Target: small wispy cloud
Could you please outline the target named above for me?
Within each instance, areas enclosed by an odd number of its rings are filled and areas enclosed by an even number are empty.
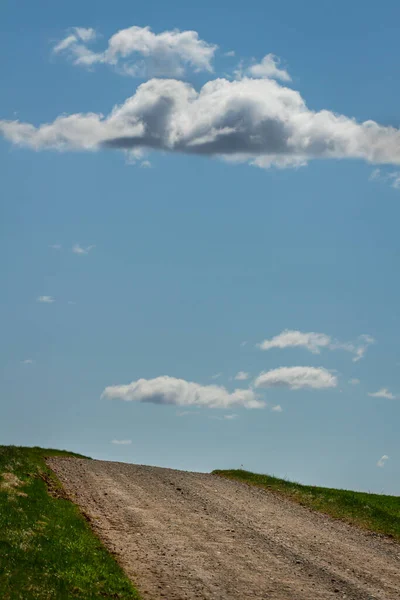
[[[29,358],[24,360],[21,362],[24,364],[33,364],[34,362],[34,360]]]
[[[271,407],[271,411],[280,413],[284,411],[283,410],[282,407],[278,404],[279,405],[275,405]]]
[[[89,42],[95,39],[97,35],[96,32],[93,28],[73,27],[69,32],[67,36],[55,45],[53,49],[54,53],[59,53],[68,49],[74,48],[75,51],[78,56],[85,48],[84,46],[78,46],[79,42]]]
[[[62,248],[61,244],[53,244],[49,246],[51,248],[55,250],[60,250]]]
[[[236,380],[243,381],[249,379],[250,375],[248,372],[240,371],[235,375],[234,379]]]
[[[213,374],[211,377],[211,379],[215,380],[221,377],[224,374],[221,372],[220,372]]]
[[[387,455],[383,455],[377,462],[377,466],[381,468],[383,468],[384,467],[387,460],[389,460],[389,456]]]
[[[353,378],[349,379],[348,383],[351,385],[356,385],[360,384],[360,380],[357,378]]]
[[[376,392],[367,394],[371,397],[382,398],[393,400],[397,397],[386,388],[382,388]]]
[[[242,341],[240,344],[241,348],[242,347],[246,346],[248,342],[246,341]]]
[[[239,415],[235,414],[224,414],[226,415],[219,416],[215,416],[213,415],[209,417],[210,419],[217,420],[228,420],[228,421],[237,419]]]
[[[235,55],[235,51],[233,50],[229,51],[228,51],[223,54],[223,56],[228,57],[234,57]]]
[[[75,305],[78,304],[74,301],[68,301],[67,304],[70,305]]]
[[[353,362],[358,362],[365,354],[369,346],[375,343],[375,339],[368,334],[362,334],[353,342],[341,342],[332,338],[331,336],[323,333],[311,332],[304,332],[297,330],[289,330],[287,329],[270,339],[266,339],[256,345],[260,349],[266,351],[275,348],[279,349],[294,348],[304,348],[314,354],[320,354],[322,349],[337,350],[342,350],[353,354]]]
[[[86,247],[82,247],[80,244],[76,243],[72,248],[72,252],[76,254],[81,255],[88,254],[94,247],[95,249],[95,245],[91,245]]]
[[[384,183],[388,183],[392,188],[400,190],[400,171],[385,172],[379,168],[375,168],[369,177],[370,181],[379,181]]]
[[[259,78],[266,78],[279,79],[283,81],[291,81],[291,77],[288,72],[284,69],[279,68],[280,63],[280,59],[276,56],[270,53],[263,58],[260,63],[256,63],[250,66],[247,71],[252,77]]]
[[[353,342],[337,343],[337,345],[333,344],[332,349],[341,349],[349,352],[354,354],[353,362],[357,362],[363,358],[369,346],[375,343],[375,339],[371,336],[367,334],[364,334],[359,337],[357,342]]]
[[[396,189],[400,189],[400,171],[396,172],[391,174],[391,186]]]
[[[152,165],[150,161],[149,160],[145,160],[140,163],[140,168],[152,168]]]
[[[132,440],[126,439],[119,440],[115,439],[113,441],[112,439],[112,444],[119,445],[130,445],[132,442]]]
[[[125,159],[125,163],[128,165],[133,165],[137,166],[138,162],[140,163],[140,167],[144,162],[150,162],[145,160],[146,152],[143,148],[139,147],[134,148],[130,149],[124,151]],[[151,167],[151,162],[150,165]]]
[[[375,168],[371,173],[369,177],[369,180],[372,181],[379,180],[381,175],[381,169],[379,168]]]
[[[54,297],[46,295],[41,296],[37,297],[37,302],[42,303],[54,303],[55,301]]]
[[[187,416],[198,415],[199,413],[198,411],[182,410],[183,411],[178,411],[176,412],[176,416],[181,417]]]

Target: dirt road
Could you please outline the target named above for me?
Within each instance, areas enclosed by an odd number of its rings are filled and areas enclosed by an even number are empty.
[[[190,600],[195,599],[231,600],[257,599],[290,600],[324,600],[342,598],[349,600],[400,600],[400,545],[385,538],[364,532],[303,508],[266,491],[211,475],[118,463],[72,459],[49,459],[48,464],[57,474],[69,495],[89,517],[93,528],[109,549],[117,554],[120,563],[146,599]]]

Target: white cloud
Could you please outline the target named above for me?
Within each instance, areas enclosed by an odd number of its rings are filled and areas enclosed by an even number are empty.
[[[213,416],[209,417],[212,419],[221,420],[234,420],[238,418],[238,415],[236,414],[227,414],[220,417],[221,416]]]
[[[261,350],[269,350],[274,348],[303,347],[316,354],[320,353],[321,348],[328,347],[331,342],[331,337],[324,334],[311,332],[305,333],[295,330],[285,330],[270,340],[266,339],[257,345]]]
[[[398,172],[391,173],[390,176],[391,182],[391,186],[396,189],[400,189],[400,171],[396,171]]]
[[[32,359],[26,359],[22,361],[24,365],[25,364],[33,364],[34,362],[34,360]]]
[[[52,296],[42,295],[44,296],[40,296],[37,298],[37,302],[42,303],[54,303],[55,301],[55,300]]]
[[[78,304],[74,301],[68,301],[67,304],[70,305],[75,305]]]
[[[227,57],[234,57],[235,55],[235,51],[231,50],[232,51],[228,51],[224,53],[224,56]]]
[[[372,172],[369,177],[369,180],[372,181],[380,179],[381,171],[379,168],[375,168]]]
[[[386,388],[382,388],[376,392],[372,393],[368,393],[368,395],[372,397],[389,399],[391,400],[396,398],[397,397]]]
[[[84,51],[84,46],[81,42],[89,42],[95,39],[97,34],[93,28],[73,27],[75,28],[71,28],[70,33],[62,40],[55,45],[53,49],[54,53],[59,53],[68,50],[73,54],[79,55],[81,51]]]
[[[283,81],[291,81],[291,78],[287,71],[279,68],[280,59],[274,55],[270,53],[264,57],[260,63],[257,63],[250,66],[247,71],[252,77],[259,78],[268,78],[279,79]]]
[[[344,350],[354,354],[353,362],[357,362],[363,358],[369,346],[375,343],[375,339],[371,336],[367,334],[362,334],[364,335],[359,336],[357,342],[344,342],[346,343],[334,342],[332,344],[331,349],[335,350],[338,349]]]
[[[386,462],[389,458],[389,456],[385,455],[384,455],[378,460],[377,465],[377,466],[382,468],[384,467]]]
[[[286,387],[293,390],[304,388],[315,389],[323,389],[337,387],[337,377],[323,367],[318,368],[314,367],[294,366],[296,367],[282,367],[261,373],[256,379],[254,383],[256,388],[282,387]]]
[[[72,251],[73,253],[82,255],[83,254],[88,254],[94,247],[95,249],[95,245],[91,245],[86,247],[82,247],[81,245],[77,243],[72,247]]]
[[[360,384],[360,380],[357,378],[352,378],[347,382],[352,385],[356,385]]]
[[[137,165],[138,161],[140,161],[140,165],[141,167],[143,162],[147,162],[149,161],[144,161],[144,156],[146,155],[146,151],[139,147],[136,147],[136,148],[125,150],[124,151],[126,162],[126,164],[131,165]]]
[[[234,379],[237,380],[241,381],[249,379],[250,376],[249,373],[243,371],[239,371],[235,376]]]
[[[177,411],[176,414],[179,417],[181,417],[195,415],[199,414],[198,411],[186,410],[182,410],[184,411]]]
[[[0,133],[13,144],[34,149],[81,150],[97,150],[104,147],[125,150],[143,148],[173,152],[218,156],[237,162],[247,162],[265,168],[275,165],[279,167],[299,166],[309,159],[362,159],[371,163],[383,163],[400,164],[400,130],[370,121],[359,123],[353,119],[325,110],[316,112],[308,109],[299,92],[281,85],[274,80],[245,78],[232,81],[221,78],[207,82],[198,92],[190,84],[174,79],[152,79],[139,86],[134,95],[121,104],[115,106],[108,116],[94,113],[81,113],[59,116],[52,122],[37,126],[17,121],[0,120]]]
[[[54,46],[53,50],[56,54],[57,53],[64,51],[72,46],[73,46],[78,42],[78,38],[75,34],[70,34],[63,39]]]
[[[53,244],[49,246],[51,248],[56,250],[60,250],[62,248],[61,244]]]
[[[188,67],[192,68],[195,72],[204,71],[212,72],[212,60],[217,49],[216,45],[208,43],[201,39],[196,31],[181,31],[177,30],[167,31],[157,34],[151,31],[150,27],[143,27],[134,26],[121,30],[111,36],[105,49],[100,52],[95,52],[88,47],[86,43],[94,41],[96,35],[93,29],[73,28],[69,34],[54,47],[54,53],[63,53],[77,65],[90,68],[97,64],[108,64],[122,74],[137,77],[159,76],[182,77]]]
[[[242,341],[240,344],[241,347],[245,347],[246,346],[248,342],[246,341]]]
[[[275,405],[271,407],[271,411],[278,412],[283,412],[283,411],[282,407],[278,404],[279,405]]]
[[[221,372],[220,372],[213,374],[211,377],[211,379],[215,380],[221,377],[224,374]]]
[[[315,354],[319,354],[322,349],[339,350],[343,350],[354,354],[353,362],[356,362],[363,358],[368,347],[376,341],[371,336],[366,334],[359,336],[356,342],[340,342],[331,338],[332,337],[324,333],[308,332],[303,332],[296,330],[285,330],[271,339],[267,339],[256,345],[262,350],[269,350],[273,348],[278,348],[282,349],[292,347],[302,347]]]
[[[381,169],[377,168],[371,174],[369,178],[372,181],[380,181],[385,183],[389,183],[394,189],[400,189],[400,171],[396,171],[387,173],[383,172]]]
[[[101,396],[110,399],[119,399],[127,401],[144,402],[167,405],[190,406],[199,406],[211,408],[228,408],[232,406],[242,406],[246,408],[260,408],[264,406],[264,402],[260,401],[253,390],[237,389],[230,393],[224,387],[215,385],[202,385],[192,382],[167,376],[161,376],[150,380],[140,379],[125,385],[114,385],[105,388]]]
[[[145,160],[141,162],[140,165],[141,168],[151,168],[152,166],[151,162],[149,160]]]
[[[126,440],[128,439],[123,440],[119,440],[115,439],[111,441],[113,442],[111,443],[118,445],[130,445],[132,442],[132,440]]]

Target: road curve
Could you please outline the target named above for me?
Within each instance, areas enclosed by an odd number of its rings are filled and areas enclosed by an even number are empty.
[[[400,545],[386,538],[369,533],[304,508],[267,491],[208,474],[194,473],[161,468],[91,460],[52,458],[46,462],[60,479],[69,497],[78,504],[107,548],[117,555],[118,560],[146,600],[201,600],[205,599],[222,600],[266,599],[271,600],[323,600],[343,598],[350,600],[400,600]]]

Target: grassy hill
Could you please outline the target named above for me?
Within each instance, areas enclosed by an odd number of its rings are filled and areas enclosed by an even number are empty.
[[[266,475],[256,474],[243,470],[216,470],[212,472],[220,476],[263,488],[275,493],[283,495],[300,504],[314,510],[321,512],[371,531],[392,537],[400,541],[400,497],[366,493],[344,490],[302,485]]]
[[[62,488],[54,474],[47,467],[44,460],[46,456],[67,456],[84,457],[65,451],[7,446],[0,446],[0,596],[1,600],[91,599],[138,600],[139,595],[112,556],[93,533],[75,505],[63,497]]]

